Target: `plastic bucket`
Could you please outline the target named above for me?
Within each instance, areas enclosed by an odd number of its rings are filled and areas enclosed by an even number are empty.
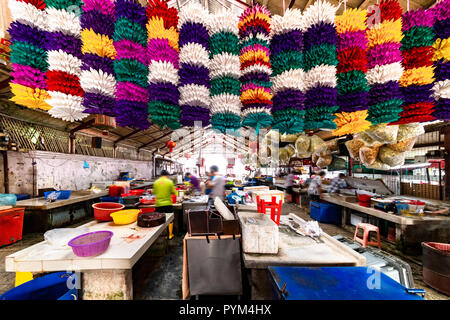
[[[123,210],[125,206],[123,204],[112,202],[104,202],[100,203],[96,203],[92,205],[92,206],[94,210],[94,218],[99,221],[111,221],[114,220],[110,217],[111,213],[118,211]]]
[[[177,202],[177,196],[175,195],[171,195],[173,205],[174,204]]]
[[[358,194],[358,197],[359,205],[365,207],[371,207],[371,200],[372,196],[365,194]]]
[[[98,255],[106,251],[109,246],[111,239],[114,233],[110,231],[97,231],[81,235],[69,241],[68,245],[72,247],[74,254],[80,257],[85,257]]]

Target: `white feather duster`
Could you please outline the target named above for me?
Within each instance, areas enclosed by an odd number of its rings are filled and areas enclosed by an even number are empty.
[[[432,88],[433,93],[432,95],[435,100],[446,99],[450,99],[450,79],[445,79],[447,80],[441,81],[435,82],[435,83]]]
[[[108,96],[114,97],[115,90],[116,86],[116,82],[115,77],[107,73],[102,70],[97,70],[90,68],[90,70],[82,70],[80,78],[80,84],[84,91],[93,93],[97,93]]]
[[[335,18],[338,7],[331,4],[323,0],[317,0],[314,4],[310,5],[303,13],[303,20],[304,22],[303,27],[303,31],[307,30],[312,26],[320,22],[328,23],[334,25],[335,23]]]
[[[294,30],[304,30],[304,20],[301,11],[298,9],[287,9],[283,16],[276,15],[272,17],[271,24],[271,38],[276,34],[280,34],[288,32]]]
[[[297,89],[303,92],[305,91],[305,83],[304,85],[305,74],[304,70],[300,69],[294,69],[296,70],[291,69],[291,70],[286,71],[281,74],[271,78],[272,82],[271,90],[273,95],[277,93],[288,88]]]
[[[83,113],[84,108],[82,105],[83,97],[75,96],[59,92],[49,91],[51,97],[49,100],[45,101],[54,108],[49,110],[49,114],[54,117],[62,119],[66,121],[78,121],[88,116],[88,114]]]
[[[403,68],[400,61],[392,64],[381,65],[383,66],[378,65],[373,68],[368,70],[366,74],[367,81],[370,86],[377,83],[385,83],[389,81],[398,81],[401,77],[403,72]]]
[[[61,71],[65,72],[79,76],[81,72],[82,61],[78,58],[68,53],[61,50],[54,51],[56,50],[48,51],[48,58],[49,70]]]
[[[75,13],[66,11],[67,10],[61,10],[53,8],[46,8],[47,18],[47,26],[46,30],[51,32],[55,32],[59,31],[65,34],[79,37],[81,34],[81,26],[79,17]]]
[[[149,66],[148,83],[157,83],[161,82],[161,80],[177,85],[179,80],[178,71],[171,62],[164,61],[152,61]]]
[[[251,114],[258,113],[265,113],[269,115],[271,115],[270,109],[264,108],[265,107],[260,107],[258,108],[250,108],[242,111],[242,115],[244,118]]]
[[[46,29],[46,13],[44,10],[40,10],[31,4],[21,1],[13,0],[9,0],[8,5],[11,13],[12,19],[19,22],[33,27],[37,27],[41,29]]]
[[[236,15],[230,10],[223,10],[213,15],[215,16],[211,17],[210,28],[210,36],[217,33],[224,31],[230,32],[236,35],[239,33],[238,28],[238,23],[239,19],[237,15]]]
[[[271,75],[272,73],[271,69],[268,66],[264,65],[255,64],[245,68],[245,69],[240,71],[241,75],[244,75],[248,73],[255,72],[262,72]]]
[[[336,70],[337,70],[336,66],[326,65],[320,65],[311,69],[305,73],[304,79],[304,90],[306,91],[319,85],[331,87],[336,87],[337,80],[336,77]]]
[[[209,90],[208,88],[202,85],[193,84],[189,84],[179,88],[180,96],[179,104],[182,105],[198,106],[206,108],[209,108],[210,101]]]
[[[199,66],[203,66],[208,67],[209,63],[209,53],[201,44],[197,43],[188,43],[180,48],[179,61],[181,63],[186,63]]]
[[[208,11],[202,5],[197,2],[192,1],[182,7],[179,13],[178,29],[181,29],[182,25],[188,22],[200,23],[209,29],[210,21],[210,16]]]
[[[210,77],[215,78],[226,75],[238,78],[240,77],[240,63],[239,56],[227,53],[223,53],[213,56],[213,60],[210,60]]]
[[[227,93],[222,93],[224,94],[216,95],[211,97],[211,114],[218,113],[232,113],[240,115],[241,111],[241,106],[240,97],[236,95],[232,95]]]

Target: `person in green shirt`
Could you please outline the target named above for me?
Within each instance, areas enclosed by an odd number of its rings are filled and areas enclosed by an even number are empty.
[[[177,193],[173,181],[168,178],[169,174],[165,169],[161,173],[161,177],[156,180],[153,185],[153,189],[152,191],[156,198],[156,202],[155,204],[156,208],[156,212],[165,213],[170,213],[174,211],[172,204],[172,195]],[[174,222],[170,223],[168,228],[169,230],[169,240],[174,237],[173,232],[173,223]]]
[[[154,183],[153,187],[153,191],[152,191],[156,198],[156,201],[155,205],[157,209],[156,212],[167,213],[173,212],[172,199],[172,195],[177,193],[174,184],[172,180],[168,178],[169,174],[165,169],[161,173],[161,177],[157,179]]]

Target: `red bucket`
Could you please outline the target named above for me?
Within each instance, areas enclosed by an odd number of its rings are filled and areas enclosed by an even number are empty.
[[[145,189],[133,189],[135,190],[130,190],[130,193],[133,195],[139,195],[139,196],[143,195],[143,194],[145,191]]]
[[[358,194],[359,205],[365,207],[371,207],[371,200],[372,196],[365,194]]]
[[[125,206],[119,203],[105,202],[101,203],[96,203],[92,205],[92,206],[94,210],[94,218],[99,221],[113,221],[113,220],[110,216],[110,214],[124,209],[126,207]]]
[[[141,208],[139,214],[139,215],[147,213],[152,213],[156,211],[156,208]]]
[[[124,192],[124,188],[122,186],[112,185],[110,186],[109,187],[109,196],[112,197],[120,197],[121,193]]]
[[[177,196],[175,195],[171,195],[173,205],[174,204],[175,204],[177,200]]]

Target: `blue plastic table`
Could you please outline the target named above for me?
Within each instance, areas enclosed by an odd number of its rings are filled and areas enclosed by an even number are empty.
[[[423,300],[423,298],[417,294],[410,292],[400,284],[386,275],[380,272],[375,273],[375,270],[365,267],[275,267],[269,266],[269,272],[277,292],[281,299],[292,300]],[[423,293],[425,291],[412,289],[413,292]]]

